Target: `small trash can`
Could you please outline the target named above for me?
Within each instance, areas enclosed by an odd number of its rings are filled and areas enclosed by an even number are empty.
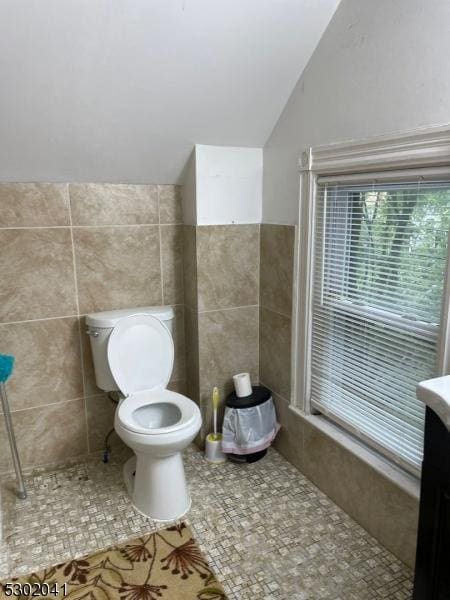
[[[263,386],[252,386],[252,394],[245,397],[239,397],[233,392],[226,398],[223,424],[222,429],[222,449],[228,458],[237,462],[255,462],[263,458],[276,435],[280,427],[276,419],[275,409],[270,390]]]

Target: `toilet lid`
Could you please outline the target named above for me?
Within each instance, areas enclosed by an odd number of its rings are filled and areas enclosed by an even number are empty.
[[[169,381],[173,369],[174,349],[172,337],[166,326],[156,317],[146,314],[138,314],[122,318],[113,329],[108,340],[108,360],[111,372],[117,385],[122,393],[126,396],[142,390],[149,390],[156,387],[166,387]]]

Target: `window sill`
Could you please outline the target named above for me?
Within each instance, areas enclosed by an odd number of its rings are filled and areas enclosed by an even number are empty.
[[[300,416],[307,422],[318,429],[367,464],[382,476],[393,483],[416,500],[420,499],[420,480],[402,469],[387,459],[368,447],[348,433],[322,416],[307,414],[296,407],[291,405],[289,408],[296,414]]]

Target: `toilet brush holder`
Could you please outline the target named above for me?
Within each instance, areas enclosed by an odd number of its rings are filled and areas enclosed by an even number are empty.
[[[222,435],[211,433],[207,435],[205,443],[205,457],[209,462],[218,464],[226,461],[226,456],[222,450]]]

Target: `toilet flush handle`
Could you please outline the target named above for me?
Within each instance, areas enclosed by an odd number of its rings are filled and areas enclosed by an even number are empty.
[[[99,336],[99,332],[97,330],[93,330],[89,328],[86,329],[86,334],[90,336],[95,338]]]

